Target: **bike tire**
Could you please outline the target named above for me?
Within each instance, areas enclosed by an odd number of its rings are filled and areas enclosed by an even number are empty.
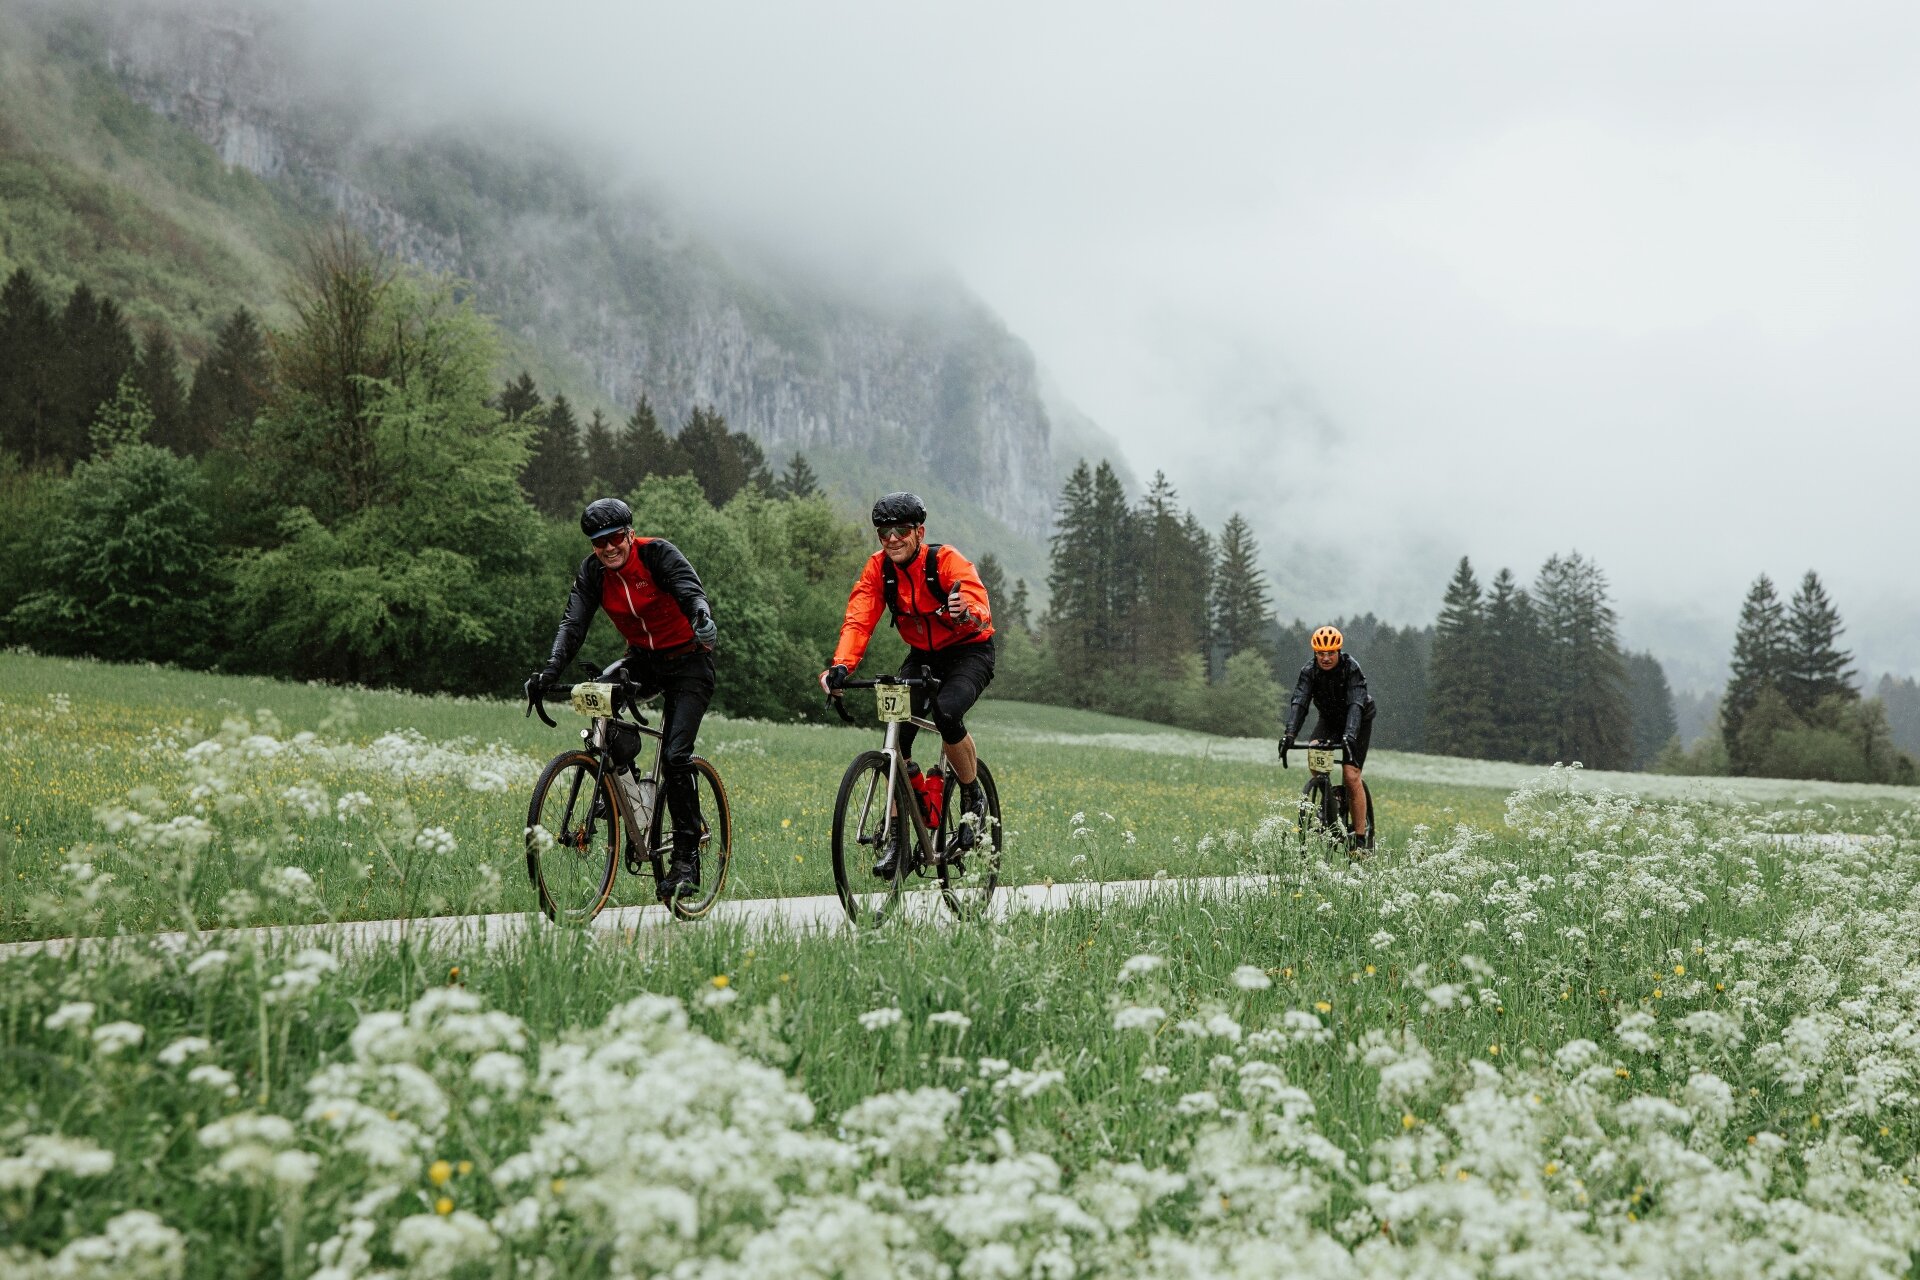
[[[832,829],[831,851],[836,890],[851,923],[877,926],[896,911],[907,872],[916,852],[910,846],[896,861],[893,877],[876,885],[870,865],[878,856],[878,841],[888,817],[889,757],[882,751],[866,751],[855,758],[846,771],[837,794]],[[905,824],[911,842],[912,837],[910,788],[902,768],[893,799],[895,821]]]
[[[623,833],[622,813],[611,775],[601,775],[597,789],[593,781],[601,766],[597,757],[586,751],[563,752],[546,765],[535,785],[524,834],[528,871],[543,912],[555,923],[582,924],[592,920],[606,904],[619,865]],[[602,801],[596,806],[595,790]]]
[[[977,920],[985,915],[998,880],[998,872],[1004,864],[1004,834],[997,788],[985,761],[977,761],[977,777],[987,802],[986,843],[977,843],[954,862],[955,813],[960,783],[950,770],[946,770],[940,824],[935,846],[940,856],[937,869],[942,898],[958,920]]]
[[[1330,823],[1329,809],[1331,785],[1326,775],[1315,775],[1303,786],[1296,821],[1296,837],[1303,848],[1324,837]]]
[[[731,863],[731,814],[725,786],[716,768],[702,757],[692,759],[701,818],[701,880],[706,889],[701,893],[672,899],[668,905],[676,917],[685,920],[700,919],[711,910],[724,888]],[[650,833],[650,848],[655,851],[656,874],[662,859],[671,855],[670,845],[662,843],[663,837],[670,842],[673,835],[667,823],[671,811],[664,792],[656,799]]]

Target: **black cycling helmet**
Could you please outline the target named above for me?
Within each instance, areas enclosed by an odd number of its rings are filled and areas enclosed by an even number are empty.
[[[887,494],[876,501],[872,509],[872,522],[875,527],[902,524],[918,526],[926,522],[927,511],[923,501],[914,493],[901,491]]]
[[[590,503],[583,512],[580,522],[583,533],[590,539],[603,537],[622,528],[630,527],[633,522],[632,512],[628,504],[616,498],[601,498]]]

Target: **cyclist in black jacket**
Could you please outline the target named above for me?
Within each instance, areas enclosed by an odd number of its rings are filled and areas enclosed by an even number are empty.
[[[1310,741],[1332,742],[1336,725],[1345,752],[1344,780],[1355,831],[1371,835],[1366,793],[1362,783],[1362,769],[1368,750],[1377,705],[1369,692],[1363,672],[1350,655],[1343,654],[1343,636],[1335,626],[1320,626],[1310,637],[1314,660],[1302,668],[1290,699],[1279,750],[1283,758],[1292,747],[1310,706],[1318,712]]]

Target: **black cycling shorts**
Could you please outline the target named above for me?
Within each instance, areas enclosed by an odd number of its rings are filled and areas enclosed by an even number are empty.
[[[901,676],[918,677],[925,666],[943,682],[930,704],[926,688],[917,686],[912,692],[914,714],[934,721],[945,743],[959,743],[968,735],[963,718],[993,678],[996,653],[993,638],[934,651],[910,649],[898,672]],[[901,724],[901,750],[909,754],[918,729],[909,723]]]
[[[1355,745],[1347,763],[1362,769],[1370,746],[1371,730],[1374,719],[1373,715],[1363,715],[1362,722],[1355,739]],[[1330,729],[1324,717],[1317,717],[1311,736],[1312,740],[1337,744],[1344,729],[1344,720],[1340,732]]]

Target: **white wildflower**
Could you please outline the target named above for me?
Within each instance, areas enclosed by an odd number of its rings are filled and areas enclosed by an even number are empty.
[[[1199,1091],[1184,1095],[1178,1100],[1175,1110],[1180,1115],[1205,1115],[1217,1113],[1220,1109],[1220,1104],[1216,1095],[1210,1091]]]
[[[1153,1084],[1163,1083],[1171,1077],[1172,1073],[1170,1068],[1161,1064],[1147,1064],[1140,1069],[1139,1077],[1142,1081]]]
[[[231,953],[223,949],[213,948],[202,953],[187,964],[185,972],[190,976],[198,976],[204,973],[215,972],[226,965],[231,959]]]
[[[414,846],[418,851],[431,857],[449,857],[457,851],[457,842],[451,833],[441,826],[432,826],[421,830],[414,839]]]
[[[188,1059],[202,1055],[210,1051],[212,1047],[210,1040],[197,1036],[187,1036],[176,1039],[156,1054],[156,1059],[160,1064],[168,1066],[179,1066],[185,1063]]]
[[[859,1022],[867,1031],[877,1031],[892,1027],[900,1023],[904,1015],[898,1006],[887,1006],[874,1009],[860,1015]]]
[[[964,1034],[972,1024],[971,1018],[964,1013],[956,1010],[945,1010],[930,1014],[926,1021],[929,1026],[945,1026],[952,1027],[959,1033]]]
[[[202,1064],[191,1069],[186,1076],[188,1083],[206,1087],[229,1097],[238,1096],[238,1090],[233,1072],[215,1064]]]
[[[357,790],[344,793],[335,803],[335,813],[338,821],[344,823],[373,809],[373,801],[367,793]]]
[[[1124,962],[1119,972],[1118,981],[1123,983],[1158,970],[1165,966],[1165,960],[1159,956],[1148,954],[1138,954]]]
[[[1158,1006],[1123,1006],[1115,1011],[1112,1024],[1115,1031],[1151,1031],[1157,1029],[1167,1016],[1165,1010]]]
[[[96,1007],[92,1002],[78,1001],[63,1004],[45,1019],[43,1025],[47,1030],[56,1031],[81,1028],[91,1021],[96,1011]]]
[[[1232,972],[1231,980],[1235,986],[1242,990],[1253,991],[1268,989],[1272,986],[1271,978],[1259,967],[1251,965],[1241,965]]]
[[[143,1042],[146,1030],[139,1024],[128,1021],[116,1021],[98,1026],[91,1035],[96,1049],[102,1056],[113,1056],[128,1048],[135,1047]]]

